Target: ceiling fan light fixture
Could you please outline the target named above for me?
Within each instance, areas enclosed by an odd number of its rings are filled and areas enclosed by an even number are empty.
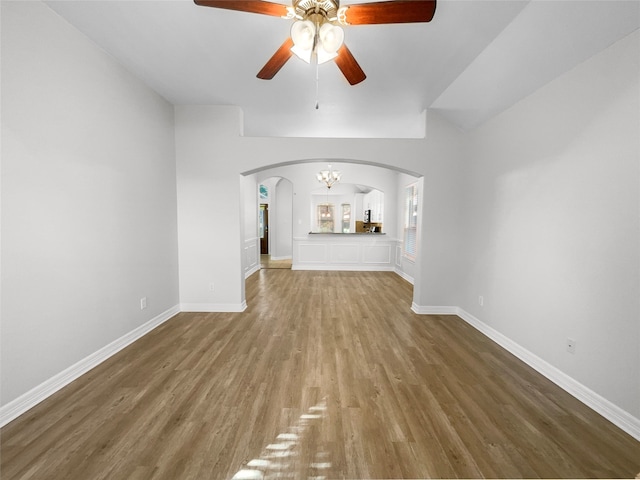
[[[379,1],[361,0],[352,5],[340,6],[340,0],[291,0],[291,6],[281,4],[276,0],[194,0],[197,5],[279,17],[290,20],[297,19],[291,28],[291,34],[257,74],[259,79],[270,80],[294,54],[309,64],[315,58],[321,63],[334,59],[337,66],[351,85],[358,84],[366,79],[365,73],[344,43],[344,32],[339,25],[370,25],[430,22],[434,16],[437,0],[391,0]]]
[[[291,38],[294,44],[291,50],[295,55],[307,63],[311,63],[311,59],[316,35],[316,29],[314,24],[309,20],[299,20],[294,22],[291,28]]]
[[[344,41],[344,30],[339,26],[328,23],[324,23],[319,30],[319,36],[322,47],[327,53],[336,53],[342,45]]]
[[[316,51],[317,61],[318,64],[322,64],[334,59],[338,56],[338,54],[334,52],[328,52],[323,48],[319,46]]]
[[[291,48],[291,52],[292,52],[299,58],[307,63],[311,64],[312,50],[310,49],[303,49],[295,45]]]
[[[291,37],[295,46],[302,50],[312,50],[314,45],[314,41],[316,33],[315,25],[309,20],[301,20],[294,22],[291,28]]]

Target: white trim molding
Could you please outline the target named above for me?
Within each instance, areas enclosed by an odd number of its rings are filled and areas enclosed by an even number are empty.
[[[209,313],[213,312],[232,313],[236,313],[243,312],[247,307],[246,300],[239,304],[221,304],[199,303],[182,303],[180,306],[180,311],[185,312],[205,312]]]
[[[292,270],[358,271],[395,271],[395,262],[392,258],[397,241],[383,234],[309,234],[305,237],[293,237],[293,249]]]
[[[180,312],[180,308],[176,305],[107,345],[59,373],[12,401],[0,407],[0,427],[5,425],[41,402],[84,374],[165,322]]]
[[[292,260],[292,255],[278,256],[273,256],[272,254],[271,259],[272,260],[276,261],[283,260]]]
[[[593,410],[598,413],[630,435],[640,441],[640,420],[603,397],[560,370],[459,307],[440,307],[418,306],[414,303],[411,309],[417,314],[447,315],[451,314],[456,315],[480,332],[517,357],[538,372]]]
[[[255,273],[259,271],[261,268],[262,267],[258,264],[253,267],[245,272],[245,280]]]
[[[399,276],[412,285],[414,285],[414,278],[410,276],[403,271],[399,268],[394,268],[394,272]],[[412,304],[412,308],[413,310],[413,305],[416,305],[414,304],[416,303]]]
[[[421,315],[458,315],[459,307],[449,306],[420,306],[413,302],[411,308],[414,313]]]
[[[244,245],[244,249],[245,261],[244,265],[245,275],[245,279],[248,278],[251,274],[260,269],[259,241],[259,237],[254,237],[245,240]]]

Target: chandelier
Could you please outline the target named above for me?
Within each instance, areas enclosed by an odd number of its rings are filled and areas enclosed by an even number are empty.
[[[332,170],[331,165],[328,165],[328,170],[323,170],[317,173],[316,177],[319,182],[324,183],[327,187],[329,189],[336,183],[340,181],[341,176],[341,172]]]

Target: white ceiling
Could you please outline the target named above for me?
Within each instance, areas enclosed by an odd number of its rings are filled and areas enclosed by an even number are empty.
[[[316,69],[293,56],[271,81],[258,80],[255,75],[288,36],[291,21],[274,17],[197,6],[190,0],[52,0],[45,3],[173,104],[208,104],[240,106],[244,113],[244,135],[261,136],[358,137],[422,137],[425,133],[425,108],[435,109],[462,129],[471,129],[640,27],[640,0],[439,0],[433,22],[420,24],[352,26],[345,29],[345,42],[367,75],[365,82],[351,87],[333,62],[319,66],[316,89]]]

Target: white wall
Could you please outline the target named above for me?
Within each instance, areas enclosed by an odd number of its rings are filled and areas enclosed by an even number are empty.
[[[270,234],[275,235],[271,237],[271,244],[272,250],[271,254],[274,259],[288,259],[292,258],[292,249],[293,229],[292,225],[293,215],[293,185],[288,179],[279,179],[276,185],[275,192],[275,207],[271,213],[276,215],[272,222],[271,220]]]
[[[2,281],[1,400],[4,405],[178,304],[176,215],[176,186],[173,131],[173,108],[40,2],[1,2],[2,13]],[[148,309],[140,310],[140,298],[147,297]]]
[[[420,205],[418,213],[419,222],[418,243],[418,261],[415,272],[414,283],[414,303],[417,311],[438,313],[439,309],[434,307],[458,305],[459,299],[460,280],[466,273],[460,269],[460,255],[463,245],[467,241],[461,233],[461,181],[466,170],[462,166],[464,136],[456,129],[435,114],[428,112],[427,132],[430,140],[425,147],[424,158],[429,160],[415,171],[424,175],[419,179]]]
[[[414,140],[382,139],[241,138],[242,115],[239,108],[208,106],[177,106],[176,111],[176,142],[178,181],[178,200],[181,303],[192,309],[230,309],[241,310],[245,307],[243,291],[244,283],[239,255],[245,240],[240,231],[240,183],[237,177],[242,173],[254,173],[268,166],[316,159],[324,166],[330,162],[336,169],[342,160],[366,162],[395,167],[418,174],[429,173],[434,187],[423,196],[424,204],[433,204],[425,218],[426,238],[456,238],[455,233],[447,231],[458,226],[457,190],[459,157],[458,153],[461,134],[435,114],[428,116],[427,138]],[[456,262],[457,251],[439,249],[437,253],[427,255],[427,264],[421,266],[421,275],[428,283],[421,297],[438,305],[451,304],[451,264]],[[306,235],[310,230],[308,208],[298,209],[297,187],[294,181],[293,236]],[[349,163],[339,165],[345,179]],[[216,292],[210,292],[207,287],[211,281],[216,283]],[[385,219],[394,216],[385,210]],[[276,171],[266,176],[278,175]],[[315,183],[312,175],[308,181]]]
[[[229,132],[235,132],[240,125],[239,110],[229,107],[213,107],[217,115],[211,115],[211,107],[176,107],[175,118],[177,173],[179,259],[180,299],[181,308],[186,311],[243,311],[246,307],[244,300],[244,274],[242,257],[245,245],[243,199],[245,182],[237,170],[233,137]]]
[[[638,31],[554,81],[470,135],[467,148],[465,199],[465,261],[460,306],[477,318],[632,415],[640,419],[640,207],[639,188],[640,168],[639,35]],[[567,337],[578,342],[575,354],[566,352]],[[484,307],[479,307],[479,295],[484,296]]]

